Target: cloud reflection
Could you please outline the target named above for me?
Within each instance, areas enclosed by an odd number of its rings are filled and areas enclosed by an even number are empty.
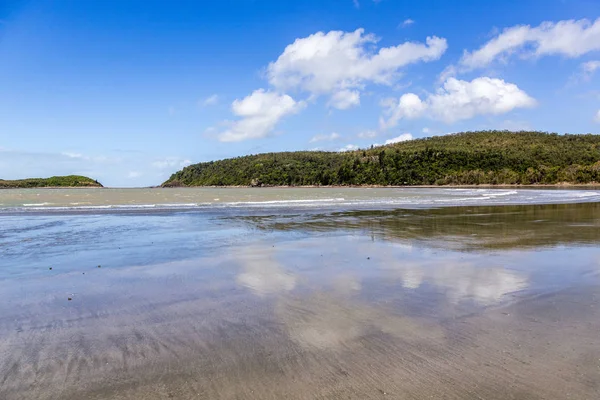
[[[237,276],[237,282],[242,286],[246,287],[259,296],[264,296],[284,292],[288,292],[294,289],[296,285],[296,278],[293,274],[286,272],[282,266],[274,259],[274,252],[270,247],[262,246],[255,246],[243,249],[236,257],[237,261],[241,263],[244,271]]]
[[[295,342],[305,348],[315,350],[334,350],[351,349],[365,345],[360,339],[371,334],[382,334],[389,335],[407,342],[426,342],[443,340],[444,335],[440,327],[415,318],[400,316],[382,308],[369,305],[362,302],[350,300],[347,296],[337,293],[324,293],[318,292],[307,298],[281,298],[277,303],[275,311],[277,316],[284,324],[290,338]]]
[[[404,289],[417,290],[424,285],[433,285],[438,292],[443,292],[451,303],[459,303],[467,300],[471,300],[485,306],[500,302],[506,294],[519,291],[527,288],[529,284],[528,279],[524,274],[498,267],[490,267],[478,266],[471,263],[450,259],[441,260],[437,259],[429,259],[425,260],[404,262],[397,259],[392,262],[386,262],[384,268],[394,270],[394,274],[399,276]]]

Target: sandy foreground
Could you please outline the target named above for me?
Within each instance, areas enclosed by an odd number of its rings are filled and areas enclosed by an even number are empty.
[[[421,319],[387,315],[378,308],[357,305],[324,292],[308,298],[289,298],[279,302],[274,310],[279,322],[261,314],[260,303],[232,305],[237,318],[211,316],[211,307],[193,302],[174,309],[170,317],[152,321],[120,321],[126,328],[116,320],[78,324],[84,328],[69,329],[70,320],[52,334],[34,333],[24,342],[8,336],[1,339],[1,398],[6,399],[283,399],[375,399],[386,398],[409,399],[595,399],[600,393],[600,287],[591,287],[517,299],[508,305],[434,324]]]

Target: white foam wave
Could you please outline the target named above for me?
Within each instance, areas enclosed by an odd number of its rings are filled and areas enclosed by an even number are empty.
[[[231,206],[242,205],[252,206],[253,205],[264,205],[279,204],[283,205],[288,204],[318,203],[329,203],[342,202],[346,200],[343,198],[329,198],[325,199],[304,199],[282,200],[256,201],[238,202],[231,202],[223,203]]]
[[[595,196],[600,197],[600,193],[596,192],[579,192],[581,193],[576,193],[575,196],[580,198],[593,197]]]
[[[489,191],[488,196],[492,196],[496,197],[513,195],[517,195],[519,193],[516,191],[510,191],[506,192],[490,192]]]

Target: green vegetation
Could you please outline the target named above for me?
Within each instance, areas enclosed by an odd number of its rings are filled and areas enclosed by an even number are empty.
[[[288,185],[292,186],[309,185],[467,185],[490,184],[555,184],[563,182],[577,184],[600,182],[600,135],[563,135],[534,132],[483,131],[462,133],[415,140],[367,149],[341,153],[307,151],[260,154],[192,165],[172,175],[162,186],[221,186],[240,185],[265,186]]]
[[[102,185],[97,181],[87,177],[74,175],[68,176],[58,176],[47,178],[34,178],[19,180],[0,180],[0,188],[29,188],[52,187],[102,187]]]

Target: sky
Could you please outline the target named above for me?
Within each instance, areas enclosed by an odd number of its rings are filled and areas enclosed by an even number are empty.
[[[107,186],[132,187],[158,185],[181,168],[192,163],[273,151],[314,150],[341,151],[455,132],[492,129],[535,130],[561,133],[598,133],[600,129],[600,2],[596,0],[505,0],[501,1],[387,0],[196,0],[0,0],[0,178],[9,179],[70,174],[88,175]]]

